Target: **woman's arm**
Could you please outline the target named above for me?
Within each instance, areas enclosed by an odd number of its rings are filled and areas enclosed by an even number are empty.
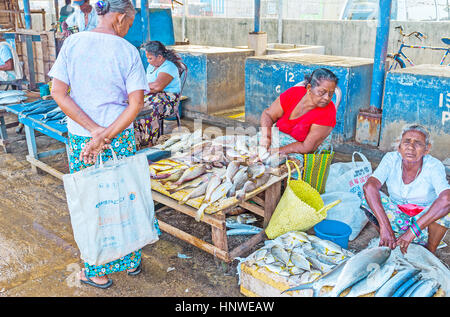
[[[10,71],[14,70],[14,68],[13,59],[11,58],[12,59],[8,59],[4,64],[0,66],[0,70],[3,71]]]
[[[281,105],[279,96],[271,105],[270,107],[264,110],[261,116],[260,122],[261,130],[262,135],[261,136],[260,144],[266,148],[270,148],[271,142],[271,129],[273,125],[276,121],[283,116],[284,112]]]
[[[167,73],[163,72],[160,72],[154,82],[149,83],[149,89],[151,93],[155,93],[163,91],[166,87],[166,86],[170,84],[170,83],[173,79],[173,77]]]
[[[396,248],[395,247],[395,236],[392,229],[390,222],[382,205],[381,201],[380,190],[382,186],[381,182],[377,178],[373,177],[369,177],[369,178],[363,187],[364,194],[367,202],[371,210],[375,215],[380,227],[380,239],[379,246],[387,246],[392,249]]]
[[[294,142],[278,149],[281,154],[297,153],[307,153],[314,152],[325,139],[332,131],[333,127],[318,125],[313,124],[311,127],[309,132],[306,138],[303,142]],[[277,149],[274,149],[275,152]]]
[[[438,197],[433,203],[423,216],[420,217],[416,222],[420,229],[422,230],[427,227],[431,224],[440,219],[446,216],[450,211],[450,189],[442,191]],[[396,246],[400,246],[402,253],[406,253],[409,245],[415,236],[411,230],[409,230],[398,238],[396,242]]]

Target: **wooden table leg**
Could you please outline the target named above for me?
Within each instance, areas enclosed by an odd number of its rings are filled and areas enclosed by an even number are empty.
[[[0,109],[0,147],[1,145],[4,149],[5,153],[8,153],[9,151],[7,147],[8,145],[8,138],[5,121],[4,118],[4,112],[6,112],[2,109]]]
[[[219,228],[212,226],[211,225],[212,235],[212,241],[215,246],[221,250],[228,254],[228,241],[226,231],[227,231],[226,227],[224,228]],[[225,214],[218,216],[219,218],[225,222]]]
[[[263,227],[266,228],[274,211],[275,211],[277,205],[280,199],[281,195],[281,182],[277,182],[265,190],[264,216],[264,220]]]

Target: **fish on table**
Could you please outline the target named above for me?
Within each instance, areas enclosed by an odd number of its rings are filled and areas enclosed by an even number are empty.
[[[202,219],[205,209],[210,206],[215,202],[225,197],[232,185],[232,183],[228,181],[225,181],[216,188],[212,193],[208,202],[203,202],[199,209],[197,210],[196,217],[195,216],[196,221],[200,221]]]
[[[183,174],[179,179],[179,180],[175,182],[175,185],[180,185],[185,182],[188,181],[192,180],[200,176],[205,173],[206,173],[206,167],[202,164],[198,164],[200,165],[195,165],[185,170]]]
[[[208,182],[206,181],[202,183],[195,188],[180,201],[179,202],[180,204],[184,204],[185,203],[190,199],[196,198],[201,196],[204,195],[205,195],[206,189],[208,185]]]
[[[432,297],[438,290],[440,286],[440,283],[434,279],[427,279],[422,283],[415,288],[409,296],[410,297]]]

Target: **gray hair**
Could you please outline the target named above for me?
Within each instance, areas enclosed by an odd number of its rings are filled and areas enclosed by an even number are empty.
[[[97,2],[96,1],[95,7],[96,11],[99,16],[102,16],[110,12],[126,13],[128,15],[134,14],[135,13],[135,9],[133,5],[130,0],[101,0]]]
[[[413,131],[417,131],[421,133],[425,136],[425,141],[426,145],[428,145],[432,143],[430,134],[427,130],[426,128],[421,125],[417,124],[409,124],[411,125],[406,125],[403,129],[401,134],[400,139],[403,138],[403,137],[406,132]]]

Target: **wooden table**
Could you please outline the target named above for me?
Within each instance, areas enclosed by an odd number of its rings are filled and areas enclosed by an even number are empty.
[[[236,258],[251,250],[254,246],[265,239],[265,234],[264,230],[250,238],[245,242],[232,250],[229,250],[226,223],[226,217],[235,207],[239,206],[264,218],[263,227],[266,227],[281,197],[281,189],[282,181],[287,177],[287,173],[281,176],[276,176],[272,175],[267,184],[246,195],[244,202],[241,203],[234,198],[222,209],[212,214],[205,214],[201,221],[211,227],[212,244],[158,219],[160,229],[215,256],[225,262],[230,263]],[[186,204],[183,205],[179,204],[177,200],[162,193],[161,190],[155,190],[155,180],[152,180],[152,197],[154,201],[165,206],[155,211],[156,213],[168,207],[189,216],[195,218],[198,209]]]

